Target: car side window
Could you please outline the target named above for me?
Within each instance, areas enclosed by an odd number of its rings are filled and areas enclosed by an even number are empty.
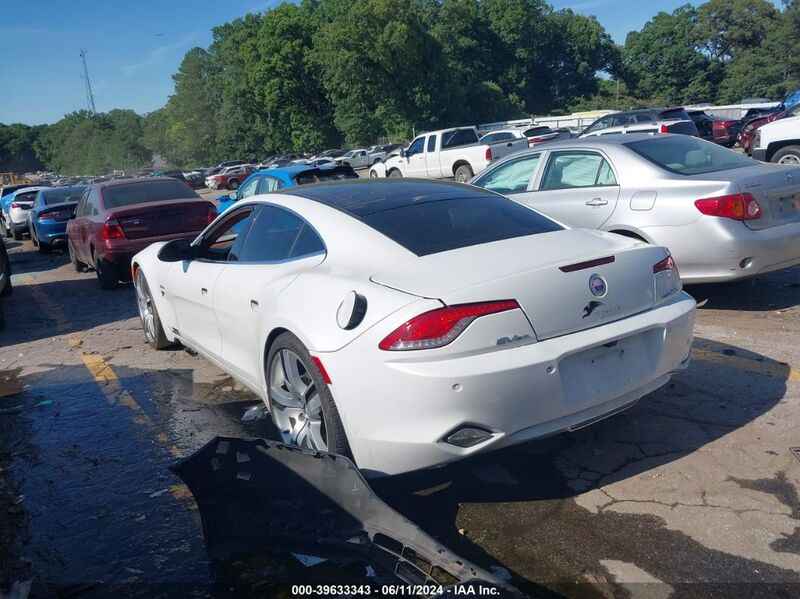
[[[635,115],[619,115],[612,118],[611,122],[611,126],[614,127],[626,126],[630,125],[635,124]]]
[[[650,123],[655,122],[655,119],[650,115],[645,113],[641,113],[636,116],[637,123]]]
[[[425,137],[419,137],[412,142],[408,149],[406,153],[408,155],[417,154],[422,152],[424,147]]]
[[[475,184],[486,189],[503,194],[512,193],[517,193],[526,191],[531,178],[536,169],[541,155],[537,154],[529,155],[504,163],[495,168],[477,180]]]
[[[432,135],[428,137],[427,142],[427,152],[431,153],[435,151],[436,141],[436,135]]]
[[[552,190],[587,187],[617,185],[616,180],[608,163],[601,155],[594,152],[583,151],[565,152],[554,153],[550,156],[542,182],[539,190]]]
[[[243,199],[255,195],[260,181],[258,177],[256,177],[247,181],[242,185],[239,191],[238,198]]]
[[[84,207],[83,216],[95,216],[99,214],[99,191],[93,188],[90,188]]]
[[[281,182],[277,179],[273,177],[269,176],[260,176],[260,181],[258,193],[266,193],[274,191],[281,188],[282,186]]]
[[[198,258],[211,261],[234,261],[238,259],[239,251],[248,228],[251,223],[254,212],[254,206],[248,206],[232,213],[204,236],[200,243]]]
[[[326,251],[324,244],[314,229],[305,221],[294,213],[276,206],[264,205],[259,208],[247,235],[239,257],[239,262],[279,262],[294,259]]]
[[[75,213],[76,217],[84,215],[85,207],[89,191],[87,188],[83,193],[75,209]]]
[[[596,121],[587,128],[584,133],[590,133],[598,131],[605,129],[609,127],[610,117],[602,117]]]

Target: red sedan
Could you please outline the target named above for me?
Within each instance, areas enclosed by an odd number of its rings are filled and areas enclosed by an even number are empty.
[[[201,198],[184,183],[175,179],[162,177],[154,178],[117,180],[93,185],[85,191],[67,225],[67,244],[71,262],[79,273],[93,267],[103,289],[115,288],[121,280],[130,280],[130,258],[151,243],[179,238],[194,238],[218,215],[214,204]]]
[[[740,134],[739,141],[740,145],[746,153],[750,153],[750,149],[755,135],[756,130],[765,124],[781,119],[796,116],[800,116],[800,103],[795,105],[783,111],[767,115],[767,116],[755,119],[747,123],[743,128]]]

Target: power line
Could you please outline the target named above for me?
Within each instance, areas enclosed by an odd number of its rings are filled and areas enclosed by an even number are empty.
[[[82,60],[83,70],[83,78],[85,82],[87,102],[88,109],[90,110],[93,115],[96,114],[94,95],[92,90],[87,66],[86,59],[86,51],[82,49],[79,54]]]

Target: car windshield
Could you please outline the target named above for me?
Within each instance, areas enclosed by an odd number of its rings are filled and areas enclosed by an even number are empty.
[[[540,214],[512,201],[497,195],[485,195],[434,201],[391,209],[364,216],[364,222],[417,255],[422,256],[507,239],[561,230],[561,226]]]
[[[78,201],[85,190],[85,186],[57,189],[56,189],[42,193],[45,205],[51,205],[68,202]]]
[[[626,146],[649,161],[666,170],[677,174],[688,175],[700,174],[721,171],[751,166],[759,163],[752,159],[719,146],[687,135],[676,135],[668,137],[660,137],[627,143]]]
[[[162,180],[142,182],[108,187],[103,191],[103,197],[106,209],[110,209],[139,204],[178,199],[199,198],[197,194],[180,181],[166,179]]]

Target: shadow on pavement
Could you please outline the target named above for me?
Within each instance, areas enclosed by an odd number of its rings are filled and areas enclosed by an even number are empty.
[[[800,266],[732,283],[689,285],[684,289],[700,303],[706,300],[708,302],[701,307],[711,309],[749,311],[763,311],[784,309],[800,305]]]

